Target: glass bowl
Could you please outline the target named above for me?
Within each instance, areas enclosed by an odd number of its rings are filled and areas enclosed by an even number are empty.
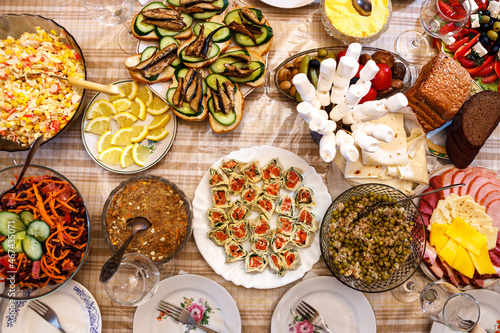
[[[356,42],[362,44],[368,44],[373,42],[379,38],[389,27],[389,24],[393,13],[391,0],[388,0],[388,16],[385,23],[380,30],[372,35],[364,37],[360,37],[352,36],[346,34],[338,30],[332,23],[328,17],[326,13],[325,6],[325,0],[320,0],[320,6],[321,20],[326,31],[329,35],[337,39],[343,43],[348,44]]]
[[[414,221],[415,223],[411,231],[411,236],[413,239],[409,245],[410,249],[410,253],[404,262],[400,263],[398,268],[389,275],[387,279],[370,283],[365,282],[364,280],[355,278],[352,274],[348,276],[341,274],[330,252],[330,222],[332,218],[332,214],[336,209],[339,204],[347,202],[353,196],[360,196],[372,192],[376,195],[386,195],[391,198],[398,200],[406,198],[407,196],[395,188],[381,184],[364,184],[349,189],[337,197],[328,209],[324,216],[320,232],[320,244],[322,255],[327,266],[334,276],[344,284],[356,290],[363,292],[375,293],[388,291],[397,287],[402,284],[412,276],[418,268],[422,260],[425,249],[425,228],[419,211],[414,202],[410,200],[400,203],[406,212],[406,221]],[[365,241],[362,246],[370,246]],[[333,234],[339,231],[334,229]]]
[[[45,287],[36,289],[22,289],[17,286],[15,288],[11,289],[7,279],[0,294],[0,297],[13,300],[27,300],[39,298],[47,295],[57,290],[73,278],[82,266],[88,254],[90,245],[90,216],[87,208],[80,193],[72,183],[63,175],[49,168],[32,164],[28,168],[24,177],[24,178],[32,176],[36,177],[48,175],[57,177],[64,181],[69,183],[76,193],[81,199],[85,212],[85,223],[87,226],[87,242],[83,256],[80,262],[73,273],[68,276],[64,282],[58,283],[52,285],[50,284]],[[0,170],[0,193],[2,193],[6,190],[11,188],[12,182],[16,180],[15,176],[19,174],[23,166],[24,165],[16,165]],[[0,289],[2,289],[1,284],[0,282]]]
[[[171,229],[162,229],[160,224],[155,217],[170,210],[161,210],[164,204],[155,204],[144,209],[139,213],[122,209],[117,215],[113,210],[117,195],[121,196],[130,189],[131,184],[140,181],[149,181],[160,182],[169,186],[172,190],[178,194],[182,201],[181,205],[185,208],[186,214],[186,220],[181,223],[186,223],[185,230],[185,236],[178,244],[174,245],[173,251],[169,250],[170,254],[161,258],[159,253],[145,244],[143,250],[148,249],[147,253],[141,253],[146,255],[152,259],[158,266],[168,262],[178,254],[186,244],[192,233],[192,224],[193,216],[191,204],[184,192],[178,188],[175,184],[164,178],[152,175],[131,177],[119,184],[110,194],[105,202],[101,216],[101,227],[105,242],[114,254],[120,246],[130,234],[130,231],[124,222],[129,218],[142,216],[146,218],[154,225],[141,233],[154,233],[154,240],[160,239],[163,243],[162,236],[168,238],[167,234]],[[107,222],[108,214],[116,216],[113,228],[118,225],[118,230],[116,235],[109,235]],[[163,200],[172,195],[170,194],[161,193],[161,195],[156,196],[157,200]],[[126,253],[134,253],[130,249],[136,244],[133,240]],[[140,233],[135,238],[142,237]],[[152,250],[155,253],[151,254]],[[113,239],[115,240],[115,245]]]
[[[80,62],[86,79],[87,76],[85,60],[81,49],[73,36],[63,27],[54,21],[38,15],[24,14],[17,14],[10,13],[0,16],[0,40],[6,39],[9,35],[17,39],[25,32],[33,33],[36,32],[36,27],[40,27],[48,32],[54,30],[58,36],[64,36],[63,41],[80,56],[79,62]],[[6,139],[0,135],[0,151],[18,151],[27,150],[31,147],[28,143],[24,144],[14,142]],[[78,118],[84,110],[84,101],[86,90],[83,90],[81,100],[78,107],[70,121],[52,137],[44,142],[44,143],[53,139],[70,127],[73,122]]]
[[[280,70],[290,63],[294,64],[293,63],[296,58],[302,57],[309,54],[311,58],[317,56],[319,50],[323,49],[329,52],[333,51],[336,56],[339,52],[347,50],[347,46],[334,46],[330,47],[327,47],[311,49],[303,51],[293,55],[285,60],[276,67],[271,75],[274,75],[273,82],[274,80],[274,88],[278,90],[281,93],[290,98],[296,99],[284,90],[280,88],[279,76]],[[410,64],[400,56],[396,54],[391,52],[396,62],[404,65],[406,71],[405,76],[402,81],[404,85],[402,89],[395,90],[390,94],[383,97],[386,98],[394,94],[399,92],[404,93],[410,89],[412,85],[413,79],[411,72]],[[379,48],[369,47],[362,47],[361,54],[367,54],[371,55],[378,51],[387,51]]]

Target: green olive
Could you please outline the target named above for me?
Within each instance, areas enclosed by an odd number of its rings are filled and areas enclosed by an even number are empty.
[[[497,21],[493,23],[493,29],[495,32],[499,32],[500,30],[500,21]]]
[[[481,24],[485,24],[490,22],[490,16],[485,15],[481,15],[480,22]]]
[[[318,57],[323,58],[327,57],[328,53],[329,52],[325,49],[323,48],[319,50],[318,53]]]
[[[488,40],[489,39],[493,41],[496,41],[498,37],[498,33],[493,30],[489,30],[487,33]]]

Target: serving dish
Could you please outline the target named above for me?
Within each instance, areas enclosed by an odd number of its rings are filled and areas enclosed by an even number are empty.
[[[141,167],[135,163],[126,168],[121,168],[120,163],[116,165],[112,165],[103,161],[98,158],[99,154],[97,150],[97,144],[100,136],[93,133],[86,132],[85,128],[90,121],[87,117],[90,106],[96,101],[100,99],[109,100],[109,95],[102,93],[97,93],[89,103],[82,118],[81,129],[82,139],[85,149],[90,156],[98,165],[107,170],[122,174],[131,174],[143,171],[157,164],[167,154],[174,142],[177,130],[177,120],[170,107],[167,112],[170,116],[170,120],[165,128],[169,133],[165,138],[159,141],[153,141],[146,139],[139,143],[148,148],[151,152],[145,165]],[[137,120],[132,126],[149,125],[155,116],[148,112],[145,120]],[[112,133],[114,133],[120,128],[113,119],[110,124]],[[112,83],[115,85],[120,85],[134,80],[122,80]]]
[[[333,46],[329,47],[316,48],[302,51],[289,57],[282,62],[275,68],[271,74],[273,76],[274,88],[284,95],[290,98],[295,99],[295,98],[282,89],[280,88],[279,75],[280,70],[289,64],[294,62],[298,58],[306,56],[304,55],[309,55],[313,57],[317,56],[318,52],[319,51],[324,49],[328,52],[334,52],[336,56],[339,52],[347,50],[348,46]],[[405,75],[402,81],[404,85],[402,89],[397,90],[385,97],[387,97],[398,92],[403,93],[410,89],[410,88],[413,83],[415,78],[412,77],[410,65],[408,62],[398,55],[391,52],[394,57],[396,61],[403,64],[405,68]],[[367,54],[371,55],[376,52],[381,51],[387,51],[382,49],[371,47],[363,47],[360,54]]]
[[[56,292],[44,298],[43,302],[55,310],[64,329],[72,329],[73,333],[82,331],[92,333],[102,333],[102,318],[98,303],[90,292],[81,284],[73,280],[71,280]],[[28,309],[27,302],[20,301],[14,303],[15,312],[13,318],[9,316],[11,307],[7,307],[2,319],[2,332],[9,333],[36,332],[60,332],[53,326],[44,320],[40,320],[40,316],[30,309]]]
[[[108,226],[107,222],[108,216],[113,216],[113,221],[116,215],[112,209],[117,209],[114,206],[116,197],[122,198],[125,190],[130,191],[134,194],[135,190],[130,187],[141,181],[145,182],[146,186],[153,184],[159,184],[161,187],[160,191],[166,188],[169,191],[173,190],[177,196],[181,199],[183,208],[185,209],[185,215],[179,216],[185,224],[184,235],[173,252],[169,249],[171,253],[167,256],[162,258],[156,257],[154,252],[142,253],[148,256],[158,265],[168,262],[178,254],[186,244],[191,235],[192,230],[193,216],[191,205],[187,196],[173,183],[165,178],[151,175],[145,176],[137,176],[129,178],[118,185],[110,194],[104,204],[101,216],[101,228],[105,242],[114,254],[117,251],[120,244],[114,244],[108,231]],[[161,230],[155,230],[155,216],[159,216],[159,212],[166,213],[170,212],[174,213],[179,211],[170,206],[168,208],[160,203],[160,199],[164,201],[172,196],[172,194],[160,193],[155,202],[151,201],[147,203],[149,207],[141,207],[141,214],[135,213],[132,207],[130,211],[124,212],[118,210],[119,214],[125,214],[121,217],[117,217],[119,221],[133,217],[141,216],[149,219],[153,227],[145,231],[155,235],[151,238],[158,242],[162,242],[160,238],[165,236],[167,239],[169,235],[160,235]],[[117,235],[123,243],[130,233],[129,228],[125,228],[127,235]],[[135,244],[140,244],[138,240],[136,242],[132,242],[128,248],[128,252],[132,252]],[[166,232],[170,232],[173,227],[177,228],[177,225],[173,226],[164,224],[169,228]],[[161,229],[157,225],[156,229]]]
[[[42,297],[50,294],[59,289],[72,279],[82,266],[88,254],[90,246],[90,221],[91,221],[89,213],[82,196],[75,186],[64,176],[56,171],[46,167],[31,164],[28,168],[24,177],[41,177],[47,175],[56,177],[68,183],[75,191],[77,195],[81,200],[81,204],[84,208],[85,224],[87,232],[87,239],[81,259],[75,270],[70,274],[66,278],[63,282],[59,282],[54,284],[47,284],[45,287],[36,289],[22,289],[17,286],[14,290],[9,288],[7,281],[1,282],[2,290],[0,293],[0,297],[13,300],[28,300]],[[0,193],[8,189],[12,186],[11,182],[15,179],[15,175],[19,174],[23,165],[16,165],[4,169],[0,171]]]
[[[297,8],[305,6],[313,3],[316,0],[292,0],[288,1],[278,0],[260,0],[263,2],[269,5],[279,8],[287,8],[285,9],[292,8]]]
[[[325,276],[317,276],[302,281],[291,288],[286,293],[281,299],[274,310],[271,322],[271,333],[296,332],[303,332],[300,328],[304,326],[300,317],[295,311],[298,304],[303,300],[312,306],[321,313],[325,322],[331,330],[334,327],[337,332],[352,332],[375,333],[377,329],[376,318],[372,306],[366,297],[361,293],[345,286],[333,277]]]
[[[327,33],[331,36],[346,44],[354,43],[367,44],[371,43],[377,40],[389,27],[390,23],[393,13],[391,0],[388,0],[387,11],[388,9],[388,15],[384,24],[380,30],[372,35],[364,37],[357,37],[348,35],[338,30],[332,23],[328,17],[326,13],[325,6],[325,0],[320,0],[320,8],[321,20],[324,27]]]
[[[320,259],[319,239],[316,234],[310,247],[299,249],[301,264],[296,270],[287,271],[284,276],[274,275],[267,267],[259,274],[250,274],[245,271],[245,264],[244,260],[237,262],[225,263],[226,255],[223,247],[219,247],[206,235],[211,229],[207,215],[207,210],[213,206],[209,184],[209,172],[207,171],[197,187],[193,201],[194,217],[193,234],[198,248],[203,257],[216,273],[237,285],[241,285],[247,288],[268,289],[282,286],[300,279]],[[261,167],[265,166],[272,158],[278,158],[284,170],[293,167],[302,169],[304,179],[303,184],[313,190],[317,205],[311,209],[319,222],[331,201],[328,191],[321,178],[309,164],[296,154],[282,149],[270,146],[256,146],[235,151],[213,163],[212,168],[219,168],[223,159],[235,159],[243,162],[258,161]],[[277,224],[277,214],[273,214],[269,220],[271,228],[275,228]],[[246,241],[241,244],[246,250],[250,251],[250,243]],[[248,216],[248,220],[256,218],[259,214],[255,211]],[[232,201],[239,197],[232,194]],[[281,189],[281,195],[289,192]]]
[[[159,312],[157,308],[160,301],[166,301],[185,308],[196,316],[196,319],[201,319],[203,324],[218,332],[237,333],[241,333],[242,328],[240,314],[236,303],[226,289],[216,282],[202,276],[191,274],[180,274],[160,281],[157,291],[149,301],[137,307],[134,317],[133,328],[133,333],[141,333],[145,332],[158,333],[168,332],[181,333],[187,332],[187,326],[178,323],[166,315]]]
[[[0,39],[4,39],[10,36],[18,38],[25,32],[33,33],[36,32],[36,27],[40,27],[46,31],[54,30],[58,35],[62,34],[64,42],[79,55],[79,61],[83,69],[84,74],[86,79],[86,63],[81,49],[73,36],[63,27],[54,21],[38,15],[24,14],[15,14],[9,13],[0,17]],[[31,145],[17,143],[6,139],[0,136],[0,150],[9,151],[15,151],[28,150]],[[80,103],[71,120],[51,138],[45,142],[49,141],[53,139],[70,127],[75,120],[79,118],[85,107],[84,103]],[[86,90],[83,90],[81,100],[84,101]]]
[[[411,277],[418,268],[425,252],[425,227],[422,221],[419,210],[410,199],[399,204],[406,212],[406,222],[414,222],[410,232],[412,239],[409,243],[409,247],[410,253],[398,267],[388,275],[386,279],[375,281],[368,283],[364,280],[355,278],[354,275],[343,275],[335,262],[335,258],[331,254],[330,223],[339,204],[343,204],[350,200],[353,196],[358,197],[368,194],[370,196],[379,195],[398,200],[408,197],[400,191],[387,185],[379,184],[366,184],[356,186],[347,190],[337,197],[328,209],[324,216],[320,232],[321,251],[326,264],[332,274],[344,284],[358,291],[375,293],[388,291],[397,287]],[[364,246],[372,247],[363,239]],[[336,229],[333,233],[338,233],[341,231]],[[367,237],[365,233],[363,237]]]

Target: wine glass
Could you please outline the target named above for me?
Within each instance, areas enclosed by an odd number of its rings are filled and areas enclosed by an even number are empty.
[[[460,31],[470,16],[470,6],[464,5],[464,2],[470,0],[451,0],[447,1],[441,0],[425,0],[422,5],[420,12],[420,20],[425,31],[421,33],[415,30],[409,30],[405,31],[399,35],[395,42],[395,48],[397,53],[406,60],[414,65],[423,62],[427,57],[429,53],[429,45],[426,36],[430,35],[435,38],[448,37],[452,36]]]
[[[160,274],[158,268],[151,259],[144,255],[137,253],[129,253],[124,256],[117,271],[105,285],[105,291],[112,300],[122,305],[133,306],[137,306],[149,300],[155,293],[160,280]]]
[[[134,4],[134,0],[82,0],[83,5],[92,18],[102,24],[110,26],[121,24],[123,25],[119,33],[119,47],[125,52],[129,54],[135,54],[136,41],[132,33],[130,25],[125,21],[128,19],[132,12]]]

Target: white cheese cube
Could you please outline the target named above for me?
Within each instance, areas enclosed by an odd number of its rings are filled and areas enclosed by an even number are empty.
[[[484,48],[480,42],[478,42],[473,46],[473,50],[481,57],[482,57],[487,54],[488,51]]]
[[[479,14],[472,14],[471,16],[470,14],[470,19],[472,29],[473,28],[478,28],[480,27],[480,23]]]
[[[444,37],[440,37],[443,42],[447,45],[449,45],[455,42],[456,41],[454,37],[452,36],[449,37],[443,36]]]
[[[465,0],[463,4],[466,9],[470,8],[470,12],[471,14],[477,11],[478,9],[478,7],[475,1],[476,0]]]
[[[496,1],[490,1],[489,6],[488,4],[488,9],[490,12],[490,17],[493,18],[498,18],[500,13],[500,2]]]

